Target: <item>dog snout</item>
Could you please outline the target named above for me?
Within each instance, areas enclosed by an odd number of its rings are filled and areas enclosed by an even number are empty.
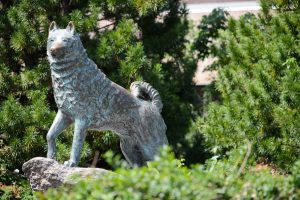
[[[54,55],[57,54],[58,51],[63,48],[63,45],[59,43],[57,43],[53,45],[50,49],[50,53]]]
[[[53,54],[55,54],[56,50],[56,49],[51,47],[50,49],[50,53]]]

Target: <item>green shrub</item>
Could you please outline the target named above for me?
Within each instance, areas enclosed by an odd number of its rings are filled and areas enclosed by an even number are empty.
[[[0,175],[0,181],[1,179],[0,186],[0,199],[3,200],[21,199],[24,200],[31,200],[36,199],[34,195],[28,182],[25,180],[23,178],[20,174],[12,173],[5,173],[4,175]],[[7,185],[4,183],[9,183],[12,185]]]
[[[300,69],[299,65],[300,61],[300,17],[299,12],[293,11],[289,12],[274,13],[270,16],[250,17],[243,17],[239,20],[230,19],[228,23],[228,29],[221,34],[219,44],[218,60],[215,65],[219,71],[219,77],[216,82],[216,86],[222,97],[222,103],[212,103],[209,108],[207,119],[202,123],[200,132],[204,133],[208,145],[218,154],[222,154],[226,151],[240,146],[247,140],[253,143],[254,155],[257,160],[265,160],[276,164],[286,170],[290,170],[293,163],[299,159],[300,139],[300,120],[299,109],[300,104],[299,87]]]
[[[271,174],[271,169],[267,168],[259,171],[250,165],[252,161],[247,159],[251,149],[249,146],[244,146],[231,152],[224,158],[220,160],[214,158],[208,161],[206,165],[196,165],[191,168],[182,165],[181,161],[174,159],[174,155],[165,149],[156,161],[149,163],[149,167],[129,169],[119,169],[115,171],[120,175],[109,175],[95,181],[87,180],[81,182],[73,187],[63,187],[59,189],[50,189],[45,195],[38,194],[39,199],[124,199],[182,199],[180,200],[202,199],[295,199],[299,198],[300,191],[297,185],[299,183],[294,181],[298,174],[289,175]],[[299,173],[299,165],[295,166]]]

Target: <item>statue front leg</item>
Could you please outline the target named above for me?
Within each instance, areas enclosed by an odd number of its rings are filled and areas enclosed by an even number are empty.
[[[86,120],[80,119],[76,119],[75,122],[75,127],[73,139],[72,148],[70,158],[70,160],[65,162],[64,165],[70,167],[72,167],[77,166],[80,158],[81,149],[82,149],[87,132],[88,126],[88,122],[87,124]]]
[[[48,145],[47,158],[49,158],[54,159],[56,154],[56,145],[55,141],[56,137],[72,123],[72,120],[65,114],[60,110],[58,110],[57,114],[47,134],[47,141]]]

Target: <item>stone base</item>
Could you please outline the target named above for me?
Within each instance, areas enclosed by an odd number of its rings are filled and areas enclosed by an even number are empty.
[[[114,174],[113,172],[99,168],[87,168],[71,167],[67,167],[63,165],[52,159],[40,157],[35,157],[23,164],[22,169],[25,175],[29,181],[31,186],[34,191],[41,191],[43,192],[50,188],[56,188],[64,184],[73,185],[83,178],[89,177],[91,179],[99,179],[105,174],[110,173]]]

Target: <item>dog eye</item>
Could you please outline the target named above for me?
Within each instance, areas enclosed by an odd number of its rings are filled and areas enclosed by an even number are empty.
[[[63,41],[66,42],[70,41],[70,39],[68,38],[64,38]]]

